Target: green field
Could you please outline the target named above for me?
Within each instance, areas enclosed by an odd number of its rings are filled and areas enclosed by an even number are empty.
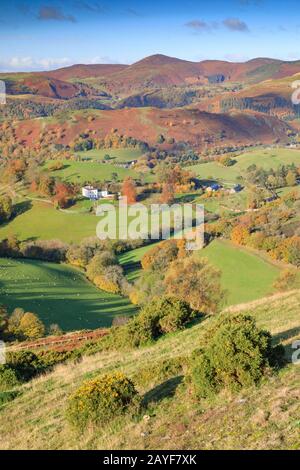
[[[111,163],[116,162],[126,162],[130,161],[135,160],[142,156],[142,152],[138,149],[126,148],[120,148],[118,149],[93,149],[89,151],[76,152],[76,154],[83,158],[86,157],[90,158],[94,160],[103,160],[106,155],[109,155],[111,159],[110,161]]]
[[[112,173],[116,173],[118,175],[118,179],[121,180],[129,176],[133,178],[138,178],[138,173],[133,170],[120,167],[110,164],[99,163],[92,161],[82,162],[78,162],[67,160],[63,160],[64,168],[53,172],[54,175],[66,181],[76,183],[93,182],[97,181],[100,182],[107,181],[112,179]],[[50,167],[52,162],[47,162],[46,168]]]
[[[227,291],[226,305],[233,305],[258,299],[274,292],[272,285],[280,272],[280,268],[259,257],[258,255],[251,253],[242,248],[233,245],[229,242],[219,240],[215,240],[208,246],[199,252],[195,252],[196,256],[206,257],[212,265],[221,270],[222,274],[221,280],[223,288]],[[155,245],[148,245],[143,247],[127,252],[120,256],[119,260],[125,269],[128,280],[133,281],[138,278],[141,269],[140,260],[145,253]]]
[[[63,161],[64,167],[63,169],[54,171],[53,174],[67,181],[80,183],[88,181],[96,181],[100,182],[107,181],[112,179],[112,173],[116,173],[120,181],[129,176],[133,178],[137,178],[140,176],[138,171],[130,168],[127,169],[114,165],[114,163],[120,163],[138,159],[142,154],[141,150],[126,148],[124,149],[94,149],[89,151],[77,152],[77,155],[83,158],[88,158],[88,161],[79,161],[65,160]],[[106,163],[101,163],[105,155],[108,155],[112,158]],[[45,166],[45,168],[49,168],[53,163],[53,161],[48,161]],[[151,175],[146,175],[147,179],[151,179]]]
[[[205,257],[215,266],[221,270],[222,274],[222,287],[227,290],[228,294],[226,301],[226,305],[231,305],[246,302],[264,297],[274,291],[272,285],[280,273],[280,269],[272,264],[264,260],[258,256],[225,241],[215,240],[200,252],[200,256]]]
[[[145,253],[156,244],[147,245],[127,252],[119,256],[119,260],[120,264],[124,267],[126,276],[129,281],[133,282],[139,275],[141,268],[140,261]]]
[[[294,163],[295,165],[300,166],[300,150],[277,148],[279,149],[257,149],[253,151],[244,153],[236,158],[236,163],[230,167],[225,167],[217,162],[212,162],[190,166],[187,168],[202,179],[214,179],[219,180],[225,183],[232,184],[236,182],[237,177],[243,175],[245,171],[250,165],[255,164],[259,167],[266,169],[276,168],[281,165],[286,165]]]
[[[43,240],[58,239],[69,243],[73,242],[76,243],[87,237],[96,236],[96,228],[98,220],[96,216],[88,213],[78,213],[64,212],[57,210],[50,204],[34,201],[27,201],[28,208],[8,223],[0,227],[0,239],[12,234],[16,235],[22,241],[33,239],[45,239]]]
[[[65,331],[69,331],[85,329],[92,329],[111,326],[113,318],[118,315],[129,315],[135,313],[136,309],[126,298],[101,291],[88,282],[80,271],[69,266],[30,260],[22,260],[0,259],[0,303],[7,305],[10,311],[17,307],[36,313],[47,326],[56,322]]]

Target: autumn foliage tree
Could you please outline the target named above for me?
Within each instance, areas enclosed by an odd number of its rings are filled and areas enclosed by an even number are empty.
[[[221,272],[208,263],[204,258],[199,259],[192,256],[176,260],[171,265],[165,276],[164,283],[166,290],[166,294],[188,302],[192,308],[206,314],[211,313],[215,313],[218,309],[224,297],[225,293],[221,287]]]
[[[239,224],[232,229],[231,234],[231,240],[235,243],[241,245],[245,245],[248,239],[250,234],[249,230],[246,226]]]
[[[45,332],[45,327],[41,320],[34,313],[28,312],[21,317],[19,328],[20,332],[27,338],[30,339],[36,339],[44,336]]]
[[[13,210],[12,200],[9,196],[5,195],[1,197],[0,198],[0,223],[8,220],[11,218]]]
[[[164,183],[162,189],[161,197],[160,199],[161,203],[166,204],[171,204],[174,200],[174,188],[173,184],[168,183]]]
[[[163,271],[167,268],[169,264],[177,258],[180,248],[180,244],[181,240],[176,240],[172,239],[163,241],[153,247],[145,253],[141,260],[142,268],[145,270],[150,269]]]
[[[72,188],[68,185],[62,182],[56,182],[54,190],[55,195],[54,196],[54,201],[60,208],[64,208],[68,206],[69,200],[73,193]]]
[[[137,196],[135,184],[131,177],[129,177],[125,179],[122,186],[122,195],[125,197],[127,197],[127,200],[128,204],[132,204],[136,202],[137,198]]]

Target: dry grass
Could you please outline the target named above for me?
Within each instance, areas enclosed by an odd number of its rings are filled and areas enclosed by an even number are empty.
[[[0,410],[0,448],[5,449],[172,449],[194,449],[257,448],[276,449],[299,448],[300,407],[299,400],[300,367],[291,364],[257,388],[249,389],[238,395],[221,394],[212,401],[193,402],[188,386],[177,377],[167,380],[161,376],[151,377],[146,381],[139,381],[143,371],[165,359],[187,357],[200,344],[202,335],[213,319],[208,319],[183,332],[166,337],[150,347],[127,352],[105,352],[84,358],[77,364],[59,365],[51,372],[34,380],[22,387],[23,394]],[[80,436],[70,429],[64,417],[64,411],[69,394],[85,380],[100,373],[117,369],[121,370],[137,381],[140,394],[151,393],[152,397],[145,412],[151,416],[148,422],[141,416],[137,418],[125,417],[116,419],[108,426],[88,429]],[[269,298],[233,308],[254,315],[259,325],[268,329],[274,334],[276,341],[283,340],[288,352],[291,341],[300,337],[300,290],[284,294],[277,294]]]

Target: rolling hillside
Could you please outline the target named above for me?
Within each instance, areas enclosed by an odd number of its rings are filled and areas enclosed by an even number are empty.
[[[267,378],[259,387],[253,387],[236,394],[223,393],[213,399],[195,402],[189,392],[189,387],[182,377],[186,372],[185,361],[200,343],[204,333],[214,320],[209,318],[204,321],[182,332],[167,336],[149,347],[126,352],[107,351],[83,358],[80,363],[57,366],[54,371],[46,374],[22,387],[20,396],[0,409],[1,449],[148,449],[299,449],[299,428],[300,418],[299,393],[300,367],[292,364],[284,367],[279,373]],[[69,394],[87,379],[114,370],[122,371],[134,380],[144,400],[146,419],[141,416],[135,419],[126,416],[96,428],[89,428],[80,436],[68,426],[64,414]],[[270,330],[276,343],[282,340],[289,360],[291,342],[300,337],[299,319],[300,291],[293,291],[288,293],[271,297],[235,308],[235,311],[247,312],[255,317],[259,326]]]
[[[88,129],[92,132],[95,131],[95,137],[103,137],[111,132],[111,129],[117,129],[119,133],[153,144],[157,144],[157,135],[162,134],[168,138],[172,137],[177,141],[184,141],[199,148],[216,145],[222,146],[237,144],[243,145],[260,142],[269,144],[279,140],[287,142],[287,131],[291,126],[275,117],[253,112],[240,112],[236,111],[230,114],[215,114],[200,111],[194,108],[188,109],[181,108],[168,110],[153,108],[130,108],[126,109],[98,111],[94,110],[76,111],[67,111],[50,118],[21,120],[13,124],[17,139],[25,146],[31,147],[36,144],[42,130],[48,135],[48,139],[53,139],[51,143],[68,145],[78,135]],[[89,116],[94,117],[91,122]]]
[[[134,92],[146,89],[176,86],[200,85],[227,82],[257,83],[269,79],[277,79],[294,75],[300,71],[300,61],[288,62],[266,58],[258,58],[242,63],[238,63],[214,60],[208,60],[200,62],[193,62],[163,55],[157,54],[145,58],[131,65],[109,64],[93,64],[87,65],[81,64],[43,73],[11,74],[9,78],[4,74],[0,74],[0,78],[14,83],[14,87],[9,88],[15,93],[22,94],[24,87],[33,90],[42,96],[49,97],[49,88],[64,88],[69,89],[63,94],[57,93],[57,97],[68,99],[74,90],[68,82],[72,82],[74,87],[80,87],[80,82],[85,82],[85,93],[90,94],[93,92],[89,87],[89,79],[95,79],[94,83],[102,86],[111,93],[130,95]]]
[[[285,76],[282,78],[274,78],[262,81],[258,83],[248,85],[239,91],[217,94],[212,98],[202,100],[198,105],[199,109],[220,112],[227,112],[233,109],[244,110],[250,109],[283,117],[287,117],[294,114],[299,115],[299,107],[292,102],[292,96],[295,90],[292,86],[294,82],[300,79],[299,70],[296,74],[289,76]]]

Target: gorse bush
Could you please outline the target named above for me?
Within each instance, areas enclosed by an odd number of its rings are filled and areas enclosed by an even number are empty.
[[[0,392],[7,391],[12,389],[20,384],[17,374],[12,368],[7,365],[1,365],[0,368]]]
[[[68,351],[58,351],[46,350],[35,353],[31,351],[23,351],[9,352],[7,355],[7,366],[13,370],[20,382],[25,382],[42,373],[51,369],[54,365],[69,361],[78,361],[81,357],[81,353],[79,349],[76,349]]]
[[[112,334],[115,340],[114,345],[137,347],[144,345],[160,337],[161,335],[182,329],[194,318],[196,314],[187,303],[174,297],[163,297],[162,299],[154,300],[142,309],[138,315],[134,317],[123,327],[113,330]]]
[[[281,360],[283,353],[282,346],[272,347],[271,340],[271,336],[268,332],[261,330],[257,327],[253,318],[249,316],[241,315],[220,316],[221,317],[213,328],[206,334],[206,340],[205,349],[195,351],[191,360],[191,377],[193,384],[195,393],[197,397],[207,397],[219,391],[223,388],[227,388],[234,391],[243,387],[247,387],[258,383],[266,372],[276,365]]]
[[[45,366],[39,357],[34,353],[30,351],[19,351],[17,352],[11,352],[7,354],[7,363],[16,373],[19,380],[23,382],[29,380],[47,368]]]
[[[86,382],[80,387],[69,397],[68,406],[66,412],[66,416],[69,422],[76,427],[81,430],[90,423],[98,424],[105,423],[117,416],[125,413],[131,407],[137,406],[139,401],[138,394],[132,381],[123,374],[119,372],[104,375]]]

